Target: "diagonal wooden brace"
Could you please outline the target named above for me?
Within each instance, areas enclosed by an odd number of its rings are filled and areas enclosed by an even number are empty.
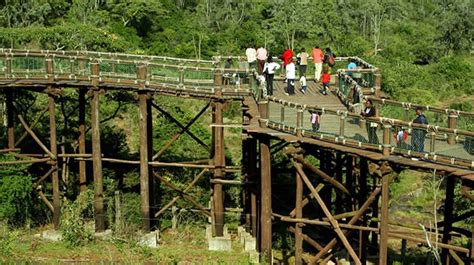
[[[191,183],[182,191],[185,192],[186,192],[190,190],[198,181],[204,174],[204,173],[208,171],[209,170],[205,168],[197,175],[195,177]],[[155,217],[157,217],[164,213],[167,209],[173,205],[181,196],[174,196],[171,201],[158,211],[155,215]]]
[[[52,160],[56,160],[56,156],[45,146],[37,136],[26,123],[21,115],[18,115],[19,120],[22,124],[25,129],[35,141]]]
[[[300,155],[294,155],[293,158],[297,161],[304,165],[303,166],[307,168],[319,176],[324,180],[348,195],[350,195],[350,194],[346,187],[338,181],[328,175],[324,172],[307,161]]]
[[[183,125],[170,114],[158,105],[152,102],[152,106],[165,115],[169,120],[173,121],[176,125],[182,129],[183,129],[186,127]],[[188,130],[184,131],[193,139],[202,146],[207,150],[205,151],[210,151],[210,150],[209,146],[191,132]]]
[[[204,207],[195,201],[191,196],[186,193],[182,191],[177,187],[173,184],[164,178],[160,176],[155,173],[153,173],[155,177],[156,177],[164,184],[170,188],[174,190],[179,193],[181,197],[195,206],[207,217],[211,217],[211,213]]]
[[[178,140],[178,139],[183,133],[187,133],[189,129],[205,112],[208,108],[209,108],[210,104],[209,102],[196,116],[183,127],[181,127],[181,129],[177,134],[173,136],[171,140],[166,143],[153,157],[152,160],[158,160],[173,143]]]
[[[357,212],[350,220],[348,224],[350,225],[354,225],[363,214],[373,202],[378,194],[381,192],[381,188],[377,187],[371,194],[364,204],[362,206]],[[331,249],[337,244],[337,240],[338,239],[334,238],[313,258],[311,263],[315,263],[316,262]],[[353,231],[350,230],[343,233],[347,236],[348,235]]]
[[[47,106],[44,110],[40,112],[40,113],[34,121],[30,126],[31,129],[33,130],[39,122],[44,115],[49,109],[49,106]],[[28,132],[24,132],[24,134],[15,142],[15,146],[18,146],[24,139],[28,134]]]
[[[296,164],[293,160],[293,164],[296,169],[298,173],[302,178],[307,187],[308,187],[323,211],[326,216],[333,227],[336,233],[340,239],[354,261],[358,265],[362,265],[357,255],[348,241],[346,237],[339,226],[338,222],[333,217],[329,210],[322,199],[316,191],[316,190],[304,172],[302,166],[297,163]]]

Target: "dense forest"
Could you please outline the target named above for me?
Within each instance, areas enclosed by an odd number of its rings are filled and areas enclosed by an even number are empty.
[[[474,21],[474,1],[464,0],[238,0],[0,0],[0,47],[23,49],[84,50],[172,56],[186,58],[208,59],[216,55],[243,55],[248,47],[265,46],[271,54],[279,56],[286,48],[311,50],[315,46],[331,48],[337,56],[359,56],[382,70],[382,89],[386,95],[398,100],[455,108],[472,112],[474,104],[474,60],[473,51]],[[4,221],[14,226],[50,221],[50,213],[34,194],[33,184],[49,167],[35,166],[0,167],[0,223]],[[102,98],[101,113],[103,119],[101,124],[104,156],[137,159],[139,150],[136,100],[133,96],[125,93],[108,91]],[[91,234],[82,229],[85,223],[68,221],[92,216],[91,192],[84,193],[74,202],[78,194],[77,175],[77,162],[61,160],[62,196],[71,200],[64,200],[62,228],[72,246],[91,239]],[[123,192],[125,224],[140,226],[138,168],[131,166],[115,167],[105,163],[104,168],[105,203],[110,226],[114,221],[114,191],[118,189]],[[75,115],[75,107],[66,103],[76,100],[78,92],[66,90],[58,99],[58,132],[61,148],[70,153],[76,152],[77,143],[69,140],[77,138],[78,119]],[[163,161],[191,161],[208,158],[208,150],[199,147],[188,137],[181,137],[162,158]],[[207,102],[156,97],[161,107],[169,111],[185,125]],[[159,150],[178,130],[165,115],[157,114],[153,119],[154,149]],[[15,99],[18,112],[33,121],[33,113],[39,113],[47,104],[47,98],[24,92]],[[240,130],[228,129],[226,133],[226,156],[228,165],[240,165]],[[159,169],[158,173],[166,177],[181,176],[172,181],[183,190],[198,172],[188,169],[173,170]],[[199,119],[190,130],[207,144],[211,145],[210,114]],[[209,201],[209,183],[201,180],[191,193],[204,205]],[[239,188],[226,189],[226,206],[239,206]],[[225,121],[240,122],[239,105],[231,105],[225,112]],[[47,137],[48,133],[46,114],[35,130],[40,136]],[[21,145],[22,151],[38,152],[32,139],[25,139]],[[180,218],[194,223],[196,214],[187,212]],[[168,202],[174,195],[165,189],[161,204]],[[5,143],[5,128],[1,127],[0,142]],[[10,155],[1,155],[0,160],[16,159]],[[472,207],[464,200],[457,205],[467,208]],[[238,221],[240,216],[230,216],[231,221]],[[399,185],[400,194],[409,192]],[[185,203],[180,201],[177,206],[185,208]],[[170,226],[169,219],[160,225]],[[18,129],[17,136],[24,132]],[[16,178],[1,178],[8,175]]]

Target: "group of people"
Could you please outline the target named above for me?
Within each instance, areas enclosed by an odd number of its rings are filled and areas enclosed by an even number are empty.
[[[301,48],[296,55],[296,65],[295,65],[294,59],[295,57],[294,52],[290,49],[286,49],[279,58],[282,60],[282,66],[274,60],[273,56],[269,55],[267,50],[263,47],[256,49],[251,47],[246,49],[246,56],[250,68],[256,68],[259,75],[263,76],[265,80],[267,92],[269,96],[273,95],[273,82],[275,73],[281,68],[283,67],[285,75],[285,80],[287,86],[284,92],[287,95],[295,95],[296,69],[298,65],[299,81],[301,85],[301,92],[304,94],[307,90],[307,79],[306,74],[308,67],[308,62],[310,58],[312,58],[315,67],[314,80],[319,83],[322,80],[322,88],[320,92],[326,96],[329,89],[330,81],[331,77],[329,71],[335,64],[335,56],[330,48],[326,48],[324,52],[317,46],[312,49],[311,57],[306,51],[305,48]],[[326,67],[322,67],[324,63]]]
[[[418,152],[424,152],[424,147],[426,132],[426,130],[417,128],[412,129],[411,146],[411,150]],[[366,123],[366,127],[368,138],[369,143],[374,144],[379,144],[379,140],[377,134],[378,123],[367,120]],[[402,148],[407,149],[406,141],[408,134],[405,127],[400,127],[395,130],[394,137],[398,147]],[[376,117],[377,113],[372,101],[369,99],[365,101],[365,106],[364,110],[360,114],[361,116],[370,118],[371,117]],[[426,117],[423,113],[423,109],[419,106],[416,110],[416,118],[411,122],[414,124],[419,124],[428,125],[428,121]]]

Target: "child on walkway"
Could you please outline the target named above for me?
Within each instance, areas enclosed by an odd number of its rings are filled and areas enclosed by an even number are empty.
[[[331,77],[328,71],[326,70],[325,70],[322,75],[321,80],[322,78],[322,82],[323,88],[321,92],[323,95],[327,95],[327,91],[329,90],[330,85],[330,81]]]
[[[319,130],[320,126],[320,120],[321,112],[317,112],[313,111],[311,113],[310,121],[312,125],[312,130],[313,132],[317,132]]]
[[[301,86],[301,90],[302,94],[305,94],[307,87],[307,83],[305,75],[304,74],[302,75],[301,76],[299,81]]]

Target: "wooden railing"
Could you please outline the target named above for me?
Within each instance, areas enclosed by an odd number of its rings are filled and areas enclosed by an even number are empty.
[[[269,104],[262,108],[281,108],[280,117],[263,117],[261,121],[270,128],[295,135],[315,138],[343,145],[379,152],[385,155],[395,154],[437,162],[470,168],[474,168],[474,154],[470,153],[474,147],[474,132],[470,131],[430,125],[417,124],[401,120],[382,117],[372,118],[365,118],[357,114],[347,111],[333,110],[311,105],[305,105],[272,97],[267,97]],[[413,136],[409,131],[420,130],[427,136],[423,139],[424,152],[419,152],[412,150],[411,140]],[[319,131],[313,133],[309,119],[309,112],[321,112],[321,126]],[[378,142],[369,143],[365,126],[367,123],[377,124],[377,136]],[[394,134],[400,130],[405,130],[409,136],[407,140],[397,144]],[[454,139],[454,143],[449,143],[449,139]],[[339,122],[334,123],[335,119]]]
[[[246,69],[226,69],[214,66],[212,62],[153,56],[135,56],[131,55],[88,52],[56,52],[46,51],[4,50],[0,57],[0,85],[12,87],[18,86],[23,87],[53,84],[72,87],[90,86],[92,77],[97,75],[99,82],[99,86],[111,88],[137,90],[139,82],[137,76],[139,67],[144,66],[147,72],[145,81],[147,90],[178,94],[188,93],[211,96],[215,95],[216,91],[220,91],[224,97],[241,97],[253,93],[252,81],[253,77],[252,72]],[[225,80],[218,86],[214,85],[216,77]],[[92,69],[94,64],[98,64],[98,73],[93,73]],[[205,66],[193,66],[188,64],[205,64]],[[51,69],[46,68],[49,60]]]

